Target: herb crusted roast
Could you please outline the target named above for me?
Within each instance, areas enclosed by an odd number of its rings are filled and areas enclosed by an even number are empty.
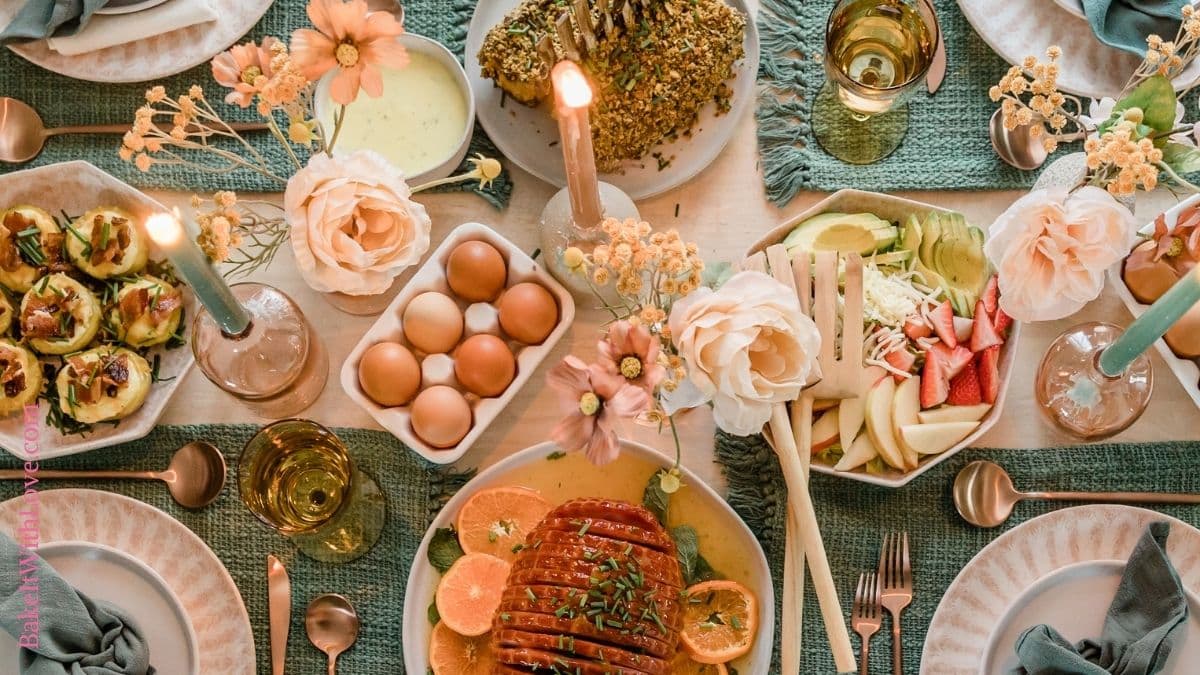
[[[681,629],[683,577],[673,541],[651,512],[639,505],[604,499],[576,499],[555,508],[531,531],[513,563],[492,633],[492,651],[498,663],[495,673],[568,673],[582,675],[667,675]]]

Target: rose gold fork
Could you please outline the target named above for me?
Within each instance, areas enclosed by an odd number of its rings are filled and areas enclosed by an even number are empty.
[[[882,621],[881,590],[878,575],[874,572],[863,572],[860,576],[852,607],[851,622],[852,628],[861,637],[861,652],[859,670],[860,675],[869,675],[869,657],[870,641],[873,635],[880,629]]]
[[[883,542],[878,573],[882,580],[882,605],[892,616],[892,633],[893,675],[903,675],[903,647],[901,637],[901,612],[912,603],[913,595],[913,586],[908,537],[907,532],[885,534]]]

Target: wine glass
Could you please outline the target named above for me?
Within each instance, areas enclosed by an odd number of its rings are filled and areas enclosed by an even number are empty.
[[[826,81],[814,102],[811,123],[815,139],[828,153],[848,163],[869,164],[887,157],[899,146],[908,129],[907,98],[925,77],[933,59],[939,39],[939,26],[931,0],[838,0],[830,16],[826,27],[824,61]]]
[[[344,444],[332,431],[315,422],[302,419],[284,419],[263,427],[245,446],[238,463],[239,494],[246,507],[264,523],[290,539],[302,553],[318,561],[338,563],[348,562],[362,556],[379,540],[386,518],[385,499],[377,483],[368,475],[357,468]]]

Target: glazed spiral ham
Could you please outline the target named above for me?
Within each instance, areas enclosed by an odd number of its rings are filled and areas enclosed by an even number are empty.
[[[492,651],[498,663],[494,673],[568,673],[582,675],[664,675],[669,673],[682,621],[681,592],[683,588],[682,573],[671,537],[646,508],[625,502],[597,499],[577,499],[553,509],[529,535],[512,566],[492,633]]]

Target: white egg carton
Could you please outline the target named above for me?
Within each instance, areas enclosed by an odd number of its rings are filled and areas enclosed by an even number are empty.
[[[439,464],[450,464],[461,458],[490,424],[506,407],[565,333],[574,319],[575,307],[571,294],[523,251],[489,227],[478,223],[466,223],[453,230],[431,255],[352,350],[342,367],[341,381],[344,391],[382,426],[427,460]],[[384,407],[374,402],[363,392],[358,379],[358,366],[364,352],[374,344],[387,341],[398,342],[412,349],[402,332],[402,313],[412,298],[426,291],[441,292],[454,299],[465,313],[463,338],[482,332],[496,334],[507,342],[516,356],[517,368],[514,380],[499,397],[483,398],[464,392],[473,412],[473,424],[466,436],[454,447],[442,449],[432,447],[420,439],[411,428],[409,406]],[[500,329],[495,312],[472,304],[457,297],[449,288],[445,275],[445,263],[456,245],[473,240],[483,241],[495,247],[506,261],[508,272],[506,288],[527,281],[539,283],[555,297],[559,308],[559,321],[548,337],[539,345],[524,345],[508,338]],[[422,389],[433,384],[446,384],[461,389],[454,380],[452,357],[444,354],[426,356],[413,350],[422,366]]]
[[[1155,347],[1169,368],[1179,381],[1197,407],[1200,407],[1200,365],[1195,361],[1177,357],[1162,338],[1155,342]],[[1151,306],[1140,303],[1133,295],[1122,278],[1124,258],[1107,271],[1111,285],[1136,320]],[[1200,194],[1186,199],[1165,212],[1165,222],[1169,231],[1173,231],[1179,214],[1183,210],[1200,202]],[[1145,235],[1152,235],[1154,231],[1154,222],[1152,221],[1139,231]]]

